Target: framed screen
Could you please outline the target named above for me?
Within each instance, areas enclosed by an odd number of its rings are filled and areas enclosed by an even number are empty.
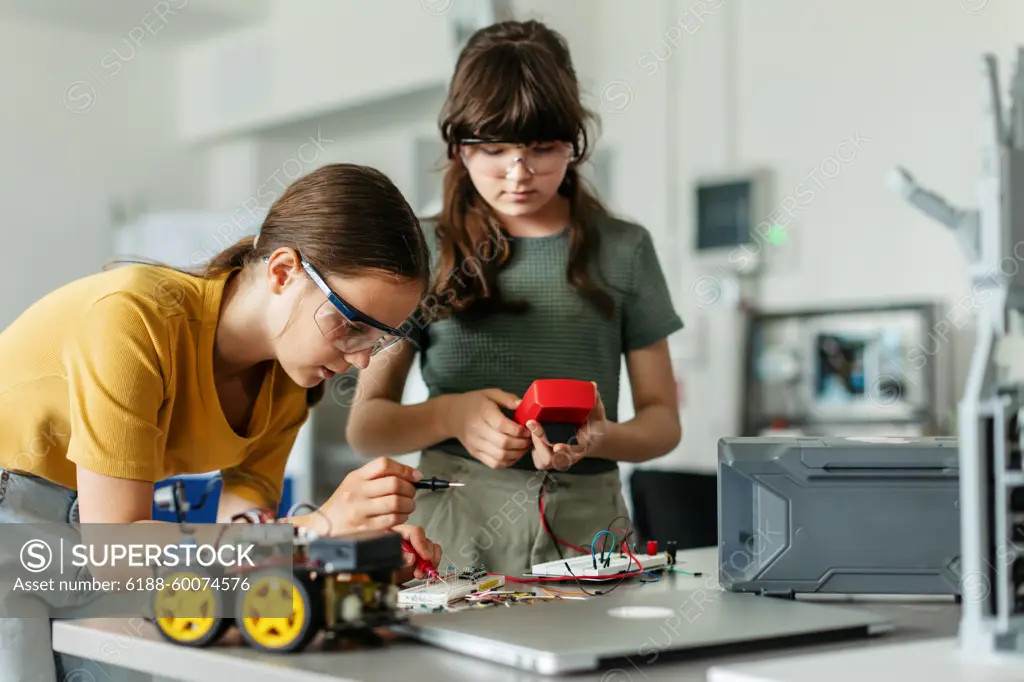
[[[703,251],[733,247],[749,242],[755,226],[752,207],[753,203],[754,183],[748,179],[698,185],[696,192],[697,213],[696,246],[698,251]]]

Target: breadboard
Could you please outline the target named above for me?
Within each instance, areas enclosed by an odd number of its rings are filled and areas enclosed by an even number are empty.
[[[452,602],[460,600],[471,594],[501,587],[505,584],[505,577],[500,575],[489,575],[476,579],[456,578],[443,581],[438,579],[399,591],[398,596],[398,606],[422,605],[437,606],[444,606]]]
[[[640,570],[647,571],[665,568],[671,563],[668,552],[653,554],[634,554],[635,559],[615,553],[606,567],[599,553],[597,557],[597,568],[594,567],[594,559],[589,555],[580,556],[533,565],[531,571],[531,575],[548,577],[585,578],[596,578],[634,572]],[[567,563],[571,573],[566,568]]]

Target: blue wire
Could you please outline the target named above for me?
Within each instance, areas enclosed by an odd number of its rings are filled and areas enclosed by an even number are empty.
[[[658,575],[653,572],[649,571],[644,571],[644,575],[650,576],[653,579],[645,582],[657,582],[661,579]]]
[[[607,530],[599,530],[595,535],[592,541],[591,550],[592,559],[596,560],[595,555],[596,555],[596,551],[595,547],[597,539],[604,535],[610,535],[612,538],[612,550],[614,550],[615,537],[614,534]]]

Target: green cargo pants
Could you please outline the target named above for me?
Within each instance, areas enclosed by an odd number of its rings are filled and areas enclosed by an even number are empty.
[[[408,523],[423,527],[429,539],[440,544],[444,553],[443,570],[448,564],[462,570],[481,563],[486,570],[508,576],[523,576],[535,564],[560,559],[555,543],[542,525],[539,512],[539,497],[542,490],[545,515],[553,533],[566,542],[582,547],[588,552],[595,534],[615,521],[614,528],[626,528],[629,522],[618,470],[600,474],[584,475],[552,471],[494,470],[477,461],[458,457],[439,450],[428,449],[422,453],[419,468],[425,476],[466,483],[465,487],[435,491],[417,490],[416,509]],[[575,556],[579,553],[562,546],[564,557]],[[610,538],[605,538],[606,548],[610,546]]]

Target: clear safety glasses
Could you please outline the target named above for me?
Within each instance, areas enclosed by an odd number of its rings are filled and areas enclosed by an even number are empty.
[[[405,338],[405,334],[399,330],[384,324],[361,312],[346,302],[332,290],[316,270],[307,261],[301,260],[302,266],[327,298],[318,308],[315,314],[316,323],[323,334],[336,348],[345,353],[360,353],[370,349],[373,356],[392,346]]]
[[[575,149],[571,143],[559,141],[534,143],[527,145],[508,140],[475,138],[460,139],[463,160],[466,166],[488,176],[498,178],[507,178],[516,166],[521,164],[528,173],[537,176],[563,172],[568,164],[575,159]]]

